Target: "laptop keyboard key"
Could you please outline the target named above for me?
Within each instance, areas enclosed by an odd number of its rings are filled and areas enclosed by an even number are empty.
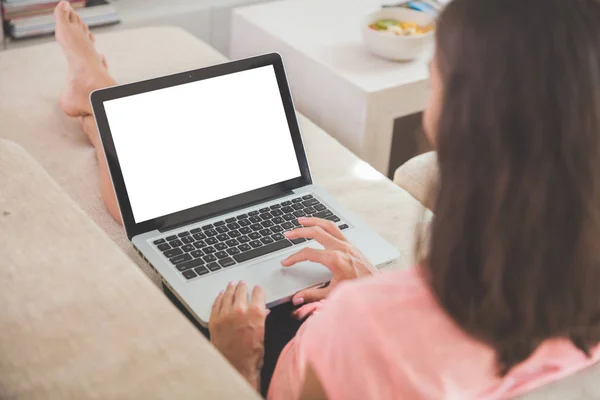
[[[220,251],[216,253],[215,252],[215,256],[219,259],[222,259],[228,257],[228,254],[224,251]]]
[[[312,199],[314,197],[311,195],[306,195],[301,198],[304,200]]]
[[[283,223],[286,221],[282,218],[280,217],[276,217],[272,219],[272,221],[274,224],[278,224],[278,225]]]
[[[304,211],[306,214],[310,214],[311,215],[317,212],[317,210],[313,207],[308,207],[304,209]]]
[[[291,205],[291,201],[286,201],[280,204],[283,206],[283,207]]]
[[[189,231],[191,232],[189,233],[194,234],[202,232],[202,229],[201,228],[196,228]]]
[[[204,232],[207,236],[209,236],[210,237],[218,235],[218,232],[216,230],[212,229],[209,229]]]
[[[284,240],[285,238],[282,234],[278,233],[271,236],[271,238],[275,241]]]
[[[333,215],[328,217],[325,219],[338,223],[336,222],[340,222],[340,218],[335,215]]]
[[[274,204],[276,205],[273,205],[269,208],[272,210],[274,210],[282,207],[281,206],[280,204]]]
[[[182,238],[182,242],[185,244],[189,244],[194,242],[195,241],[193,237],[191,236],[186,236]]]
[[[248,235],[250,239],[255,240],[260,239],[261,236],[260,233],[256,232],[252,232],[252,233]]]
[[[218,270],[222,268],[221,267],[217,262],[211,262],[213,263],[209,263],[207,266],[210,271],[214,271],[213,272]]]
[[[189,235],[190,235],[190,232],[186,231],[184,232],[182,232],[177,235],[181,238]]]
[[[224,221],[217,221],[219,222],[215,222],[214,225],[216,227],[218,227],[226,224],[225,223]]]
[[[239,231],[235,230],[232,231],[228,233],[229,237],[234,238],[236,238],[242,235],[241,234]]]
[[[262,213],[267,212],[271,209],[268,207],[263,208],[259,209],[259,212]]]
[[[203,256],[205,254],[200,250],[197,250],[190,252],[190,255],[195,258],[198,258]]]
[[[250,216],[254,216],[258,215],[259,212],[257,211],[251,211],[253,212],[249,212],[248,215]]]
[[[243,219],[239,221],[239,225],[243,227],[246,227],[252,224],[253,223],[249,220],[247,219]]]
[[[229,247],[233,247],[239,245],[240,243],[235,239],[231,239],[226,242],[226,243]]]
[[[264,229],[259,232],[263,237],[266,236],[270,236],[272,233],[270,229]]]
[[[176,247],[182,246],[184,244],[179,240],[174,240],[170,242],[169,241],[170,246],[175,248]]]
[[[245,235],[250,233],[253,231],[248,227],[244,227],[240,229],[239,232]]]
[[[326,210],[326,207],[324,205],[320,204],[319,205],[315,205],[314,207],[317,211],[321,211]]]
[[[296,217],[305,217],[306,215],[307,214],[303,211],[301,210],[297,210],[299,211],[296,211],[292,214]]]
[[[203,226],[202,229],[205,230],[212,229],[213,227],[213,225],[211,224],[210,224]]]
[[[194,245],[197,249],[200,249],[207,246],[207,244],[203,241],[197,241],[199,242],[195,242]]]
[[[299,227],[302,226],[298,221],[296,218],[295,220],[291,221],[292,223],[295,227]]]
[[[346,224],[342,224],[344,225],[340,225],[339,228],[341,230],[345,230],[349,228],[350,227]]]
[[[230,255],[235,255],[240,253],[240,250],[236,247],[232,247],[227,250],[227,253]]]
[[[288,206],[287,207],[283,207],[282,210],[285,213],[291,213],[295,210],[292,207]]]
[[[228,246],[224,243],[220,242],[222,243],[219,243],[214,246],[216,250],[224,250],[228,248]]]
[[[263,227],[268,228],[274,226],[274,223],[269,220],[265,220],[267,221],[263,221],[261,224]]]
[[[242,253],[238,255],[234,255],[233,258],[239,263],[240,263],[283,249],[292,246],[291,242],[287,240],[281,240],[268,245],[264,246]]]
[[[156,247],[161,251],[165,251],[171,249],[171,246],[169,244],[165,243],[161,244],[160,244]]]
[[[252,216],[254,217],[250,217],[249,221],[253,223],[259,223],[263,220],[258,216]]]
[[[163,252],[164,257],[170,258],[184,253],[183,252],[181,249],[177,248],[169,250]]]
[[[240,220],[245,219],[249,216],[247,214],[243,214],[238,216],[237,215],[237,220]]]
[[[262,225],[258,224],[254,224],[250,227],[254,232],[255,230],[255,232],[263,229]]]
[[[217,239],[213,237],[208,237],[210,238],[207,238],[205,242],[209,245],[213,245],[219,242],[218,241]]]
[[[282,215],[283,215],[283,211],[279,210],[281,209],[275,209],[277,210],[272,210],[271,213],[274,217],[278,217]]]
[[[302,204],[306,207],[314,206],[315,205],[320,204],[318,200],[314,199],[309,199],[311,200],[304,201]]]
[[[290,230],[294,228],[294,225],[290,222],[286,222],[284,223],[280,226],[286,230]]]
[[[190,252],[195,250],[195,247],[192,245],[189,244],[182,246],[181,249],[186,252]]]
[[[180,255],[170,258],[171,263],[176,265],[184,262],[192,260],[192,256],[191,256],[188,254],[184,254]]]
[[[225,226],[220,226],[215,229],[218,233],[222,234],[227,232],[230,230]]]
[[[292,200],[292,203],[298,203],[302,202],[302,199],[300,198],[296,198]]]
[[[300,244],[306,242],[306,239],[302,238],[297,238],[299,239],[295,239],[291,240],[292,243],[296,245],[296,244]]]
[[[247,243],[251,240],[250,239],[249,237],[244,235],[245,236],[239,236],[241,237],[237,238],[238,241],[243,244],[243,243]]]
[[[197,275],[193,270],[189,269],[190,270],[187,270],[182,273],[185,278],[189,280],[194,278],[198,276]]]
[[[268,212],[266,212],[261,214],[260,213],[260,218],[264,221],[269,220],[274,217],[272,215],[272,214]]]
[[[251,251],[250,250],[252,249],[250,245],[248,244],[243,244],[238,247],[241,252]]]
[[[277,233],[283,232],[285,230],[280,226],[274,226],[270,228],[272,232]]]
[[[222,241],[226,241],[230,239],[229,235],[225,234],[221,234],[217,236],[217,239],[222,242]]]
[[[326,218],[334,214],[330,211],[326,209],[326,210],[321,211],[313,215],[313,217],[320,218]]]
[[[197,240],[202,240],[206,238],[207,237],[203,234],[201,233],[197,233],[193,235],[193,238]]]
[[[287,214],[283,216],[283,219],[287,221],[291,221],[297,218],[292,214]]]
[[[250,246],[254,248],[257,248],[263,245],[262,244],[260,241],[255,240],[255,241],[250,242]]]
[[[305,207],[302,204],[298,203],[297,204],[293,204],[292,208],[297,211],[297,210],[301,210]]]
[[[220,265],[225,268],[235,265],[235,261],[231,258],[228,257],[221,260],[219,262]]]
[[[199,258],[176,265],[176,267],[179,271],[183,271],[189,269],[200,266],[205,264],[204,260],[203,260]]]
[[[177,236],[175,235],[173,235],[166,238],[167,241],[171,241],[177,239]]]
[[[153,244],[158,245],[165,243],[166,243],[165,239],[157,239],[159,240],[155,240],[153,243]]]
[[[236,222],[232,222],[234,223],[230,223],[227,225],[228,229],[232,230],[236,230],[240,228],[240,225]]]
[[[216,252],[215,248],[211,246],[204,248],[203,250],[205,254],[211,254]]]
[[[230,223],[232,223],[236,221],[237,219],[235,217],[229,218],[224,221],[229,224]]]
[[[209,262],[213,262],[217,260],[217,259],[214,254],[209,254],[203,257],[203,259],[204,261]]]
[[[200,276],[204,275],[209,273],[209,271],[206,267],[202,266],[202,267],[195,268],[194,271]]]
[[[275,241],[269,236],[267,236],[260,239],[262,243],[266,245],[269,244],[273,243]]]

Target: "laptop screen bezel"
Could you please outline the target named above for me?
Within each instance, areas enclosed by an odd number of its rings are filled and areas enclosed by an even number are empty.
[[[288,194],[295,189],[312,184],[312,180],[294,107],[281,55],[274,53],[226,63],[138,82],[97,90],[90,95],[90,100],[118,202],[124,226],[129,239],[152,230],[164,230],[202,220],[232,210]],[[240,72],[266,66],[273,66],[293,143],[301,175],[299,177],[212,202],[145,221],[136,223],[104,106],[104,102],[120,98]],[[172,191],[176,196],[176,188],[164,188]]]

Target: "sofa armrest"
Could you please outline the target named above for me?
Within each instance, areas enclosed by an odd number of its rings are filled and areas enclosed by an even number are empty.
[[[2,328],[0,344],[0,398],[96,398],[100,399],[117,398],[147,399],[162,398],[255,399],[260,398],[244,380],[122,251],[93,223],[24,150],[12,143],[0,139],[0,231],[2,235],[0,246],[0,324]]]
[[[408,192],[423,205],[431,211],[433,208],[433,199],[432,194],[437,184],[438,174],[437,157],[435,152],[429,152],[415,157],[408,161],[397,169],[394,176],[394,182]]]

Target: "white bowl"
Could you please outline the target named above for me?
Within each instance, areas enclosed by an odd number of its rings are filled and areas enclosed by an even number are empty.
[[[403,61],[415,59],[423,52],[434,39],[434,30],[430,31],[424,34],[420,34],[408,36],[396,35],[392,33],[373,30],[368,26],[380,19],[394,19],[402,21],[414,22],[422,26],[426,26],[434,22],[434,18],[426,13],[414,10],[403,8],[385,8],[370,15],[364,19],[362,27],[362,34],[365,45],[372,53],[386,59],[397,61]]]

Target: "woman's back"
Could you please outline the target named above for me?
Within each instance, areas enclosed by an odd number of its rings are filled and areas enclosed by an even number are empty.
[[[320,312],[309,319],[282,353],[270,389],[269,398],[297,398],[307,362],[315,371],[330,399],[455,399],[459,400],[480,399],[497,399],[511,397],[565,376],[600,360],[600,347],[595,347],[591,359],[565,339],[549,340],[543,343],[529,359],[515,367],[502,379],[497,375],[496,356],[493,349],[471,338],[455,324],[438,304],[420,275],[417,267],[409,270],[384,274],[364,281],[357,281],[340,286]]]

